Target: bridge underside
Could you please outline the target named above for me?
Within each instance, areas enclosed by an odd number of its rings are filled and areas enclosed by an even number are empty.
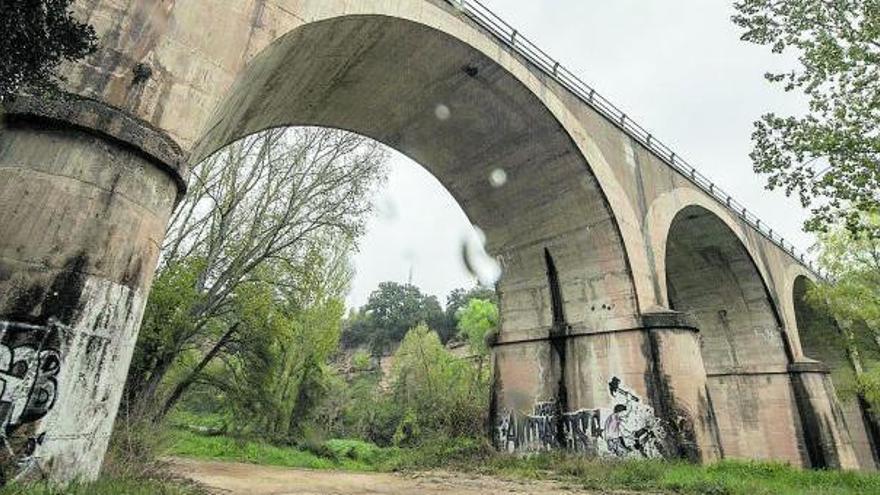
[[[730,457],[784,460],[800,466],[873,467],[870,421],[860,405],[840,407],[828,368],[803,356],[798,329],[817,319],[797,305],[808,270],[585,104],[441,1],[270,0],[227,9],[216,27],[205,23],[203,6],[183,1],[157,7],[141,1],[121,12],[110,1],[80,2],[80,8],[102,35],[102,48],[88,62],[69,68],[69,99],[62,101],[19,100],[8,109],[8,127],[0,138],[0,350],[32,358],[24,381],[3,368],[5,427],[16,438],[16,458],[41,465],[57,480],[97,474],[117,407],[168,216],[185,185],[187,165],[250,133],[275,126],[316,125],[341,128],[372,137],[408,155],[434,174],[487,236],[487,250],[501,261],[501,331],[495,344],[494,439],[499,449],[518,451],[566,449],[593,456],[686,458],[700,463]],[[152,80],[134,82],[131,69],[139,63],[152,66]],[[509,179],[501,188],[489,179],[500,168]]]

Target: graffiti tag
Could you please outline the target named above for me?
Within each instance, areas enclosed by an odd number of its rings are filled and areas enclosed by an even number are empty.
[[[0,465],[2,469],[0,482],[17,477],[29,467],[35,465],[34,456],[39,446],[44,442],[45,436],[39,427],[38,421],[47,415],[56,402],[58,391],[58,377],[61,366],[60,343],[61,335],[60,326],[54,323],[44,326],[38,326],[21,323],[0,321]]]
[[[666,433],[661,420],[655,416],[653,408],[647,405],[636,395],[622,385],[621,380],[614,376],[609,383],[610,404],[608,408],[586,409],[558,414],[555,401],[538,402],[531,414],[520,414],[510,411],[500,415],[496,427],[496,441],[499,449],[509,452],[533,452],[553,450],[561,448],[594,456],[603,456],[625,458],[657,458],[664,457],[663,441]],[[561,426],[565,445],[560,445],[557,432]]]

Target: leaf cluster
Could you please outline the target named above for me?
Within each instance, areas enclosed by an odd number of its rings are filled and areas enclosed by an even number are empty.
[[[771,73],[766,76],[769,81],[781,85],[785,91],[800,91],[808,98],[808,111],[803,116],[780,116],[770,112],[756,122],[753,136],[754,148],[751,154],[757,172],[768,175],[768,188],[783,188],[787,194],[796,194],[804,206],[812,208],[812,216],[805,227],[814,231],[825,231],[843,218],[850,230],[871,229],[862,220],[861,212],[880,212],[880,0],[740,0],[734,4],[737,13],[732,20],[744,30],[742,40],[770,47],[774,53],[791,53],[797,55],[798,67],[786,73]]]
[[[482,357],[488,356],[490,350],[488,340],[489,336],[498,329],[499,313],[497,305],[490,300],[480,299],[470,299],[465,307],[461,308],[458,313],[458,323],[459,335],[468,342],[472,352]]]
[[[370,294],[367,304],[356,313],[346,323],[343,342],[346,347],[368,346],[374,355],[381,356],[391,351],[402,340],[409,330],[420,324],[425,324],[432,328],[445,328],[446,322],[445,315],[436,297],[422,293],[420,289],[414,285],[384,282]]]
[[[880,410],[880,305],[880,239],[870,234],[870,229],[880,228],[880,215],[863,214],[859,222],[870,227],[856,232],[840,226],[821,235],[819,245],[819,262],[829,275],[829,279],[812,286],[806,291],[806,298],[813,315],[807,318],[798,317],[798,324],[805,350],[809,356],[824,361],[833,368],[836,389],[852,395],[857,393],[873,405],[874,410]],[[830,316],[822,319],[821,314]]]
[[[174,213],[167,233],[154,291],[151,295],[127,387],[127,398],[148,408],[162,403],[156,417],[163,417],[191,387],[210,388],[230,403],[225,412],[239,418],[252,418],[259,429],[288,436],[297,426],[296,418],[317,399],[311,394],[320,388],[323,363],[338,343],[343,299],[353,274],[349,259],[370,208],[369,193],[384,177],[387,154],[377,143],[352,133],[322,128],[270,129],[235,142],[194,168],[189,194]]]
[[[71,9],[72,0],[4,0],[0,5],[0,59],[0,103],[10,98],[21,88],[28,87],[39,89],[47,89],[53,87],[59,79],[57,69],[62,62],[79,60],[95,51],[97,39],[94,29],[89,25],[76,20]]]

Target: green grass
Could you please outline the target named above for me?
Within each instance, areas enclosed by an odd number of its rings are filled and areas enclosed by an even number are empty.
[[[0,489],[0,495],[117,495],[121,494],[132,495],[200,495],[204,492],[192,486],[173,481],[109,479],[103,479],[92,483],[73,483],[65,487],[54,487],[46,483],[39,483],[16,485],[10,485]]]
[[[384,460],[385,452],[377,447],[363,442],[349,441],[331,441],[326,443],[324,455],[320,456],[314,453],[291,447],[280,447],[261,441],[236,439],[225,436],[205,436],[185,430],[175,430],[174,439],[167,453],[168,455],[186,457],[298,468],[317,469],[337,469],[357,471],[376,471],[378,462]]]
[[[880,475],[853,472],[800,470],[781,464],[735,461],[726,461],[708,466],[698,466],[682,463],[654,461],[605,461],[560,454],[549,454],[521,457],[493,453],[483,441],[471,439],[441,440],[416,448],[383,448],[357,440],[330,440],[308,450],[272,445],[265,442],[199,434],[188,430],[174,429],[171,436],[173,440],[167,455],[310,469],[361,471],[409,471],[441,468],[518,479],[554,479],[573,486],[602,491],[613,490],[691,495],[880,495]],[[195,495],[200,493],[197,488],[173,481],[133,478],[129,479],[104,479],[96,483],[74,484],[64,489],[52,488],[44,484],[0,488],[0,495],[108,495],[112,494],[153,495]]]
[[[221,414],[213,413],[195,413],[177,408],[169,416],[167,422],[167,426],[176,429],[188,429],[199,428],[207,430],[220,431],[226,431],[231,420],[230,418]]]
[[[364,471],[405,471],[443,468],[520,479],[556,479],[569,485],[598,490],[610,489],[694,495],[880,495],[880,475],[850,472],[800,470],[781,464],[734,461],[726,461],[708,466],[698,466],[682,463],[654,461],[602,461],[573,456],[547,454],[524,457],[495,454],[482,441],[465,439],[437,441],[415,449],[383,448],[356,440],[329,440],[316,450],[318,454],[291,447],[279,447],[256,441],[242,441],[220,436],[204,436],[183,430],[175,432],[176,440],[170,451],[171,455],[301,468]]]
[[[738,461],[726,461],[708,466],[696,466],[691,464],[655,461],[600,461],[561,455],[540,455],[527,458],[496,456],[475,470],[485,473],[519,478],[540,479],[558,479],[590,489],[620,489],[681,494],[737,495],[859,495],[880,494],[880,475],[850,472],[800,470],[781,464]]]

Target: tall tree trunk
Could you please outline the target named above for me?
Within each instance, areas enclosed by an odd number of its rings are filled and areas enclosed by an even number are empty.
[[[158,388],[174,361],[174,356],[166,353],[156,362],[151,371],[148,378],[144,381],[140,390],[131,390],[134,405],[133,410],[137,414],[147,413],[152,404],[155,404],[156,397]]]
[[[226,345],[239,327],[240,322],[237,322],[226,331],[199,363],[182,381],[177,384],[172,392],[165,402],[160,411],[158,411],[154,419],[158,422],[164,418],[186,391],[195,381],[202,372],[207,366],[219,353]]]

